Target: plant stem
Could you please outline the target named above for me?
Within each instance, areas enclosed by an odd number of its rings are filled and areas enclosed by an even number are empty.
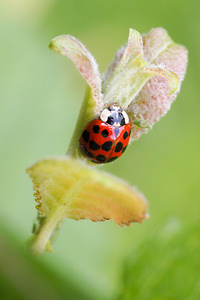
[[[34,255],[39,255],[43,253],[46,249],[49,241],[57,226],[64,217],[64,212],[66,208],[67,207],[63,206],[58,209],[51,215],[47,217],[45,221],[42,225],[40,230],[38,234],[35,236],[31,246],[31,251],[32,251]]]
[[[74,198],[88,179],[87,176],[82,178],[77,178],[76,184],[70,188],[68,194],[67,198],[64,199],[64,201],[59,203],[58,207],[52,210],[50,214],[46,216],[46,220],[40,224],[40,228],[38,233],[33,237],[30,248],[33,254],[35,255],[39,255],[43,253],[45,251],[51,251],[51,246],[50,241],[53,234],[55,230],[59,223],[63,220],[66,215],[66,213],[70,206]]]

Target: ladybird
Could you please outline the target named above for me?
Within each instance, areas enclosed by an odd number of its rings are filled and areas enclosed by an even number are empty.
[[[80,149],[83,155],[91,161],[98,164],[112,162],[123,154],[127,147],[129,140],[131,131],[131,127],[127,113],[119,106],[115,104],[113,104],[102,110],[99,119],[95,119],[89,122],[89,123],[82,132],[81,137],[79,141]]]

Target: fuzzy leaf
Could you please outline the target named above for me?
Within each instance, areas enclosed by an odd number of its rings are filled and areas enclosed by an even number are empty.
[[[105,88],[104,93],[104,103],[108,104],[112,104],[114,102],[119,103],[122,107],[126,108],[138,92],[138,91],[145,83],[147,81],[146,76],[144,73],[146,63],[140,58],[133,58],[124,68],[118,69],[114,71]]]
[[[160,43],[153,40],[151,46],[151,40],[147,39],[146,43],[149,51],[151,49],[153,53],[151,56],[147,50],[143,56],[143,43],[142,38],[138,32],[130,28],[129,35],[129,40],[127,46],[123,48],[123,51],[117,57],[117,62],[113,63],[111,69],[109,69],[110,77],[106,79],[107,81],[104,90],[104,103],[109,104],[116,102],[125,108],[126,108],[136,102],[136,97],[148,81],[155,76],[161,76],[168,80],[170,87],[169,95],[170,94],[174,93],[177,89],[179,85],[179,79],[177,75],[163,66],[162,61],[158,64],[152,64],[152,60],[157,58],[169,45],[174,44],[164,29],[164,36],[161,40]],[[134,111],[129,111],[130,114],[134,114]],[[162,31],[159,27],[159,32]],[[112,68],[112,74],[110,73]]]
[[[143,51],[144,53],[143,58],[146,62],[151,63],[161,55],[170,45],[174,43],[171,38],[168,34],[166,30],[163,28],[160,27],[149,30],[151,31],[147,34],[145,34],[142,36],[143,40]]]
[[[82,75],[85,79],[90,87],[92,92],[92,95],[97,105],[102,105],[101,86],[101,77],[98,68],[98,66],[94,58],[91,54],[80,41],[78,41],[75,37],[68,35],[60,35],[53,39],[49,45],[50,49],[67,57],[71,59],[77,67]]]
[[[165,78],[168,82],[170,86],[170,90],[169,95],[173,94],[177,89],[179,85],[179,80],[178,76],[174,73],[170,71],[163,69],[164,68],[154,67],[152,65],[152,67],[145,70],[145,73],[149,75],[149,79],[155,76],[160,76]]]
[[[106,70],[103,76],[103,90],[104,90],[107,83],[107,82],[115,69],[117,65],[121,59],[125,49],[125,46],[123,46],[118,50],[116,51],[115,56],[115,57]]]
[[[111,75],[113,74],[113,76],[117,74],[126,64],[129,60],[131,58],[142,57],[143,53],[143,50],[142,39],[139,33],[135,30],[130,28],[129,31],[129,36],[127,45],[122,47],[116,52],[114,61],[110,64],[104,76],[104,81],[103,83],[104,89]]]
[[[160,117],[165,115],[169,110],[179,91],[186,71],[188,55],[187,49],[183,46],[173,42],[167,33],[163,28],[155,28],[146,35],[143,36],[144,52],[143,58],[149,63],[150,63],[149,68],[153,71],[157,70],[158,74],[162,71],[162,76],[156,76],[147,81],[143,87],[130,104],[127,110],[128,113],[133,126],[131,132],[131,141],[138,139],[142,133],[146,133],[156,122],[160,120]],[[134,120],[138,114],[149,126],[145,128],[142,128],[134,125]]]
[[[136,102],[134,100],[138,93],[151,78],[156,76],[160,76],[165,78],[169,83],[170,88],[169,95],[175,92],[179,85],[179,80],[176,74],[160,67],[153,66],[153,65],[149,67],[146,62],[145,62],[140,58],[135,58],[130,61],[124,69],[116,75],[114,71],[112,79],[111,78],[109,82],[108,88],[106,90],[105,88],[104,101],[106,104],[110,104],[114,102],[119,102],[122,107],[126,108],[130,104]]]
[[[83,129],[89,121],[95,118],[103,108],[103,103],[101,91],[101,77],[98,68],[98,66],[94,58],[91,54],[85,47],[82,43],[75,38],[69,35],[62,35],[53,39],[49,45],[50,49],[71,59],[78,68],[80,72],[87,82],[89,87],[87,90],[85,98],[81,108],[77,124],[69,147],[68,154],[76,157],[81,156],[79,149],[78,143],[81,133]]]
[[[121,59],[118,65],[117,64],[117,69],[123,68],[128,62],[130,59],[143,56],[143,45],[142,38],[139,32],[135,30],[130,28],[129,31],[129,35],[128,42],[125,48]]]
[[[145,66],[145,62],[141,58],[143,54],[142,41],[140,34],[136,30],[130,29],[129,32],[129,37],[127,45],[121,51],[116,54],[116,58],[109,68],[103,83],[107,82],[106,83],[103,91],[104,93],[104,103],[109,104],[114,102],[118,102],[122,107],[127,107],[128,105],[135,95],[135,89],[137,92],[138,86],[140,86],[142,80],[140,76]],[[139,78],[139,81],[136,79]]]
[[[36,199],[39,204],[37,207],[43,216],[49,216],[53,214],[58,210],[62,212],[63,217],[72,218],[77,220],[82,219],[90,219],[94,221],[101,221],[111,219],[120,225],[128,225],[136,221],[140,222],[145,218],[146,214],[147,204],[143,196],[133,188],[121,180],[104,172],[97,171],[87,166],[81,162],[67,157],[42,160],[31,167],[27,171],[33,181]]]
[[[65,218],[72,218],[76,220],[85,219],[89,219],[95,221],[113,220],[120,225],[129,225],[133,222],[140,222],[147,217],[147,203],[143,195],[123,181],[104,172],[97,171],[92,168],[85,165],[84,163],[66,156],[67,157],[45,159],[30,167],[27,171],[33,182],[33,187],[35,191],[34,195],[38,203],[37,208],[40,213],[40,217],[42,221],[40,229],[36,231],[32,239],[32,251],[36,254],[41,254],[46,250],[51,249],[49,241],[61,221]]]

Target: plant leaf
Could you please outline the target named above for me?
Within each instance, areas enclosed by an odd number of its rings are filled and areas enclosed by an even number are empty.
[[[52,40],[49,46],[50,49],[71,59],[77,67],[84,78],[87,82],[89,87],[87,90],[86,95],[81,108],[79,115],[78,121],[69,147],[68,154],[76,157],[81,156],[78,143],[82,131],[88,122],[96,117],[102,109],[104,104],[103,103],[101,91],[101,79],[97,64],[94,58],[91,54],[85,47],[82,43],[72,36],[68,35],[60,35]]]
[[[103,77],[103,92],[105,87],[105,86],[107,83],[107,82],[115,69],[117,65],[121,59],[125,49],[125,46],[122,46],[121,48],[116,51],[114,60],[112,61],[106,70]]]
[[[126,183],[106,173],[95,170],[87,166],[81,161],[67,157],[45,159],[30,167],[27,171],[33,182],[33,187],[35,191],[34,195],[38,203],[37,208],[40,212],[38,220],[40,224],[39,229],[34,232],[35,234],[30,241],[32,252],[36,255],[51,250],[51,246],[50,242],[56,229],[64,218],[71,218],[76,220],[85,219],[89,219],[95,221],[113,220],[120,225],[129,225],[133,222],[139,222],[148,217],[147,212],[147,203],[144,196]]]
[[[102,105],[101,86],[101,77],[98,68],[98,66],[94,58],[91,54],[80,41],[78,41],[75,37],[68,35],[61,35],[54,38],[49,45],[50,49],[67,57],[71,59],[77,67],[82,75],[85,79],[90,87],[92,92],[92,95],[97,105]]]
[[[97,171],[90,167],[86,166],[83,162],[67,157],[62,157],[43,160],[30,167],[27,171],[33,181],[36,200],[38,203],[37,207],[41,214],[47,217],[53,214],[58,210],[62,211],[62,217],[72,218],[77,220],[82,219],[89,219],[93,221],[101,221],[111,219],[120,225],[129,225],[133,222],[141,222],[146,216],[147,204],[143,195],[123,181],[104,172]]]
[[[151,30],[148,34],[143,36],[144,52],[143,58],[149,65],[147,69],[164,76],[156,76],[147,81],[143,87],[132,101],[127,109],[132,124],[131,137],[130,141],[138,139],[142,133],[146,133],[155,123],[159,121],[161,116],[163,116],[168,112],[180,89],[186,71],[188,56],[188,51],[184,46],[174,43],[163,28],[156,28]],[[137,114],[150,126],[145,128],[137,127],[134,123]]]
[[[155,76],[160,76],[165,78],[168,82],[170,86],[170,90],[169,95],[173,94],[177,89],[179,86],[179,80],[178,76],[174,73],[168,70],[162,69],[164,68],[160,68],[157,66],[153,67],[152,65],[151,68],[147,68],[145,71],[145,73],[149,75],[149,79]]]
[[[130,59],[143,56],[143,45],[142,38],[139,32],[135,30],[130,28],[129,31],[129,35],[128,42],[125,48],[121,59],[117,68],[121,68],[125,66],[125,65]]]
[[[164,69],[160,67],[151,65],[150,67],[140,58],[133,58],[122,71],[117,74],[115,74],[109,82],[109,87],[105,91],[104,97],[104,101],[106,104],[110,104],[114,102],[119,102],[121,106],[125,108],[134,103],[137,100],[134,100],[139,92],[144,86],[152,77],[159,76],[164,77],[169,83],[170,88],[169,93],[170,94],[174,93],[179,85],[179,81],[178,76],[174,73],[170,71]]]
[[[159,28],[155,28],[151,29],[149,33],[142,36],[143,40],[143,48],[144,54],[143,58],[146,62],[151,63],[161,55],[170,45],[174,43],[169,35],[165,29],[161,27],[157,27]]]
[[[110,104],[114,102],[118,102],[124,108],[128,106],[128,105],[135,95],[135,93],[140,85],[139,81],[142,81],[142,72],[145,62],[141,59],[143,54],[142,39],[141,35],[136,30],[130,29],[128,42],[126,46],[120,49],[116,54],[116,58],[114,62],[110,65],[104,79],[104,90],[103,88],[104,96],[103,100],[105,104]]]
[[[157,31],[155,30],[150,34],[151,38],[144,41],[144,45],[145,55],[143,55],[143,43],[142,38],[138,32],[132,29],[129,32],[129,38],[127,46],[123,50],[117,57],[118,63],[116,64],[112,63],[112,73],[106,83],[104,90],[104,101],[107,105],[117,101],[122,106],[126,108],[136,102],[136,97],[148,81],[155,76],[162,76],[169,81],[170,88],[169,95],[175,92],[179,86],[179,79],[176,74],[164,67],[162,61],[158,64],[152,64],[152,60],[154,60],[170,45],[174,43],[163,28],[158,28],[159,33],[164,33],[163,37],[158,42],[155,36]],[[135,112],[129,110],[130,114]]]
[[[112,77],[119,73],[120,71],[126,64],[131,58],[142,57],[143,53],[143,47],[142,38],[139,33],[139,32],[135,30],[130,28],[129,31],[129,36],[127,45],[126,45],[122,47],[116,52],[114,61],[111,63],[105,73],[103,85],[105,89],[105,86],[111,77],[112,73],[114,75]]]

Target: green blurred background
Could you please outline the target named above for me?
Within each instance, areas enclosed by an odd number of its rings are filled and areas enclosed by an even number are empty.
[[[121,293],[121,299],[200,299],[200,280],[199,257],[195,256],[200,249],[198,228],[200,205],[199,192],[200,170],[200,125],[199,76],[200,50],[199,29],[200,2],[195,0],[187,1],[172,0],[164,1],[134,1],[98,0],[94,1],[42,0],[6,0],[0,3],[0,127],[1,143],[0,150],[1,174],[0,229],[0,289],[1,299],[88,299],[106,300],[117,299]],[[189,64],[187,74],[178,98],[171,110],[154,128],[148,135],[143,136],[129,147],[124,156],[114,163],[102,168],[128,181],[142,191],[149,201],[150,219],[142,224],[134,224],[129,228],[121,228],[112,222],[96,223],[85,221],[66,220],[53,247],[54,253],[44,255],[37,259],[31,257],[25,250],[24,242],[30,235],[36,212],[31,181],[25,172],[26,168],[39,159],[51,155],[63,155],[67,149],[85,91],[86,84],[70,61],[50,51],[47,46],[51,39],[57,35],[65,33],[73,35],[82,41],[95,57],[102,73],[119,47],[127,41],[129,28],[132,27],[142,33],[147,33],[152,27],[163,26],[175,41],[184,45],[189,49]],[[176,272],[177,281],[173,277],[173,282],[165,281],[165,267],[171,268],[169,275]],[[187,277],[191,278],[187,293],[180,294],[180,285],[187,285]],[[182,255],[186,240],[193,236],[189,251]],[[166,293],[166,287],[174,285],[174,291]],[[147,298],[137,291],[145,289]],[[173,258],[168,264],[165,259],[172,256]],[[175,267],[178,257],[180,267]],[[147,278],[152,280],[145,285]]]

